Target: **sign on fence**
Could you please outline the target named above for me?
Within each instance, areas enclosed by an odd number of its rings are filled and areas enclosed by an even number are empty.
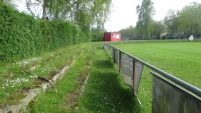
[[[153,73],[151,73],[153,76],[153,89],[152,102],[153,100],[152,107],[152,113],[201,113],[201,100],[200,100],[190,93],[184,89],[182,87],[175,84],[160,77],[161,76]]]
[[[139,85],[142,73],[143,69],[143,64],[142,64],[138,62],[133,63],[135,64],[134,69],[134,86],[133,87],[134,91],[134,95],[137,96],[138,90]]]
[[[143,65],[141,63],[137,62],[134,61],[133,58],[127,55],[122,53],[120,58],[121,58],[120,63],[121,61],[120,66],[120,72],[123,77],[125,83],[133,88],[134,92],[134,95],[137,96],[138,88],[140,81],[143,69]]]
[[[129,56],[125,54],[121,54],[121,60],[120,58],[121,63],[120,68],[120,72],[123,77],[125,83],[130,86],[133,87],[133,78],[134,80],[133,74],[134,70],[133,72],[133,59],[129,57]]]

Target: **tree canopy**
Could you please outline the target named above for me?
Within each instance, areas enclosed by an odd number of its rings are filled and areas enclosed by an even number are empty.
[[[181,31],[185,32],[185,33],[190,35],[191,34],[195,35],[193,36],[196,37],[200,36],[201,26],[201,4],[199,4],[195,2],[192,3],[192,4],[183,8],[180,13],[178,17],[179,24],[179,28],[177,28]]]
[[[167,32],[172,35],[183,34],[185,34],[187,36],[194,35],[194,37],[200,37],[201,25],[201,19],[200,21],[201,15],[201,4],[194,2],[186,6],[180,11],[175,11],[171,10],[169,11],[164,19],[164,22],[167,26]]]
[[[55,20],[59,21],[60,20],[65,20],[63,21],[69,20],[67,21],[72,21],[78,25],[83,31],[89,31],[93,28],[96,28],[103,29],[104,25],[110,10],[109,10],[111,2],[111,0],[26,0],[26,4],[27,8],[31,14],[32,15],[36,17],[41,16],[42,16],[42,19]],[[14,0],[4,0],[4,2],[9,3],[14,3]]]
[[[140,6],[139,4],[136,8],[138,16],[137,28],[138,30],[139,35],[141,35],[146,38],[150,38],[150,25],[153,14],[154,16],[155,11],[153,6],[153,2],[150,0],[142,0],[142,2]]]
[[[138,16],[138,21],[136,22],[136,26],[129,27],[118,31],[122,33],[122,37],[126,37],[132,39],[161,39],[163,35],[164,37],[169,36],[181,38],[181,36],[185,36],[188,37],[193,34],[195,38],[201,38],[201,4],[194,2],[190,3],[190,4],[185,6],[182,10],[177,11],[171,10],[169,10],[163,20],[159,21],[154,20],[152,17],[153,16],[155,11],[154,12],[153,2],[150,1],[152,0],[142,0],[142,3],[136,7]]]

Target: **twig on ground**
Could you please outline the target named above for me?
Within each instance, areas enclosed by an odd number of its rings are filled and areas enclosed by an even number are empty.
[[[41,77],[30,72],[24,69],[23,69],[25,72],[33,76],[35,76],[39,79],[43,80],[49,83],[50,83],[50,84],[53,88],[55,91],[55,92],[59,92],[57,90],[53,85],[50,80],[47,79],[43,77]]]

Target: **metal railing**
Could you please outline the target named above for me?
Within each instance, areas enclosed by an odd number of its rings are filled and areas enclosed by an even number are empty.
[[[107,43],[104,43],[104,48],[109,55],[113,58],[113,60],[118,66],[120,74],[123,76],[124,81],[127,85],[131,86],[134,92],[134,95],[137,96],[138,88],[140,81],[141,75],[143,70],[143,66],[145,66],[149,68],[155,72],[149,72],[153,75],[153,79],[152,106],[152,112],[155,113],[201,113],[201,89],[198,88],[174,76],[150,64],[119,49],[114,47]]]

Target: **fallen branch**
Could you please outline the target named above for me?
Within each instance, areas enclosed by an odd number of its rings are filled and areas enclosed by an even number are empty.
[[[24,69],[23,69],[25,72],[33,76],[35,76],[39,79],[43,80],[49,83],[50,83],[50,84],[53,88],[55,91],[56,93],[57,91],[57,90],[53,85],[50,80],[47,79],[43,77],[41,77],[30,72]]]

